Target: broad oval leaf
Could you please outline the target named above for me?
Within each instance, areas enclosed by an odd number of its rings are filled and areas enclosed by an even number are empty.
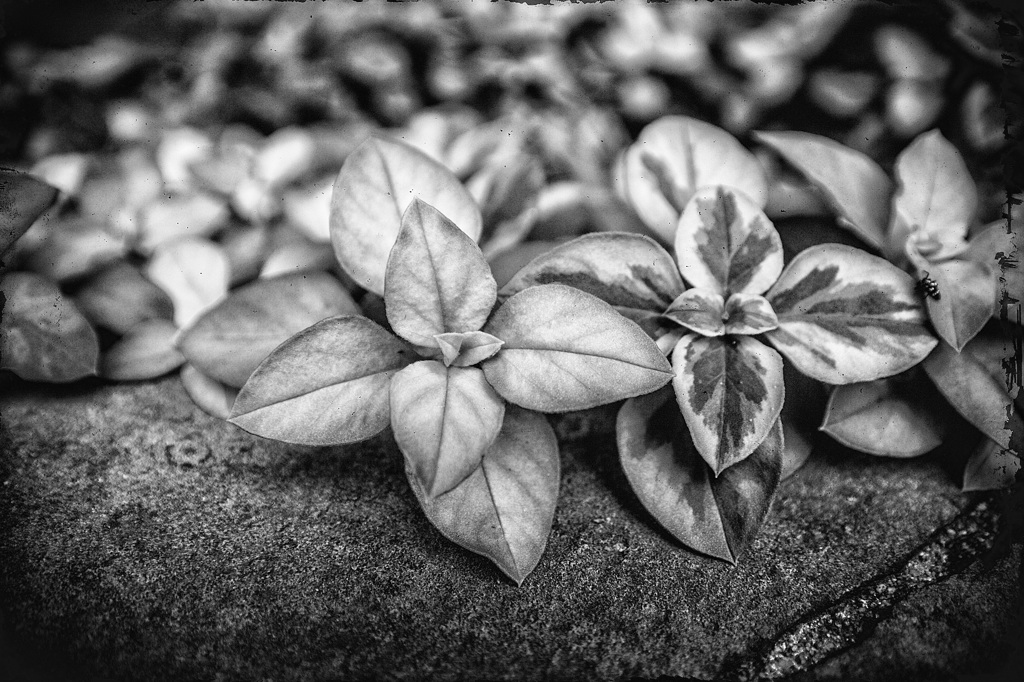
[[[504,402],[489,385],[480,369],[449,367],[433,360],[424,360],[412,364],[398,372],[392,380],[390,392],[391,423],[395,439],[428,496],[433,497],[446,493],[470,476],[479,465],[485,451],[492,443],[500,431],[505,408]]]
[[[672,362],[674,372],[673,385],[678,405],[687,425],[695,446],[716,476],[749,456],[765,439],[779,418],[785,397],[782,359],[776,351],[750,337],[708,338],[690,335],[682,338],[673,351]]]
[[[334,184],[330,220],[331,242],[341,266],[358,284],[378,294],[383,294],[385,273],[388,257],[398,235],[404,213],[414,197],[418,197],[435,207],[475,241],[480,237],[482,226],[480,211],[468,192],[448,169],[424,154],[405,144],[380,138],[370,138],[354,150],[347,158]]]
[[[508,297],[532,286],[554,283],[565,284],[598,297],[649,331],[657,326],[656,318],[683,292],[684,287],[677,265],[669,253],[649,237],[624,232],[585,235],[556,247],[536,257],[518,272],[501,290],[501,297]]]
[[[419,346],[433,346],[435,334],[477,331],[485,322],[495,303],[497,288],[492,274],[477,245],[451,221],[433,207],[416,197],[408,207],[402,220],[402,226],[387,263],[384,298],[389,323],[398,335]]]
[[[0,256],[58,199],[58,189],[28,174],[6,169],[0,169]]]
[[[182,368],[180,376],[184,389],[195,404],[207,413],[217,418],[225,420],[230,418],[233,405],[239,391],[204,374],[190,364],[185,364]]]
[[[936,129],[919,136],[898,156],[894,170],[897,187],[892,203],[890,239],[893,245],[902,245],[912,233],[919,233],[937,241],[936,250],[921,256],[940,260],[954,255],[964,248],[968,229],[976,214],[978,202],[976,186],[959,152]]]
[[[878,380],[834,387],[821,429],[842,444],[859,451],[880,456],[903,458],[916,457],[932,450],[941,444],[947,431],[947,424],[933,407],[915,395],[902,391],[892,377]]]
[[[823,244],[801,251],[790,263],[766,296],[778,318],[779,327],[766,333],[767,339],[805,374],[824,383],[843,384],[869,381],[898,373],[920,362],[939,342],[927,331],[923,306],[911,276],[882,259],[855,248],[836,244]]]
[[[511,297],[494,315],[483,330],[506,342],[500,352],[483,362],[482,367],[488,380],[502,397],[517,405],[544,412],[561,412],[584,409],[653,391],[671,380],[670,366],[656,344],[635,324],[617,313],[610,305],[587,293],[559,284],[549,284],[529,288]]]
[[[315,445],[331,445],[354,442],[369,438],[386,428],[390,422],[389,391],[392,375],[416,359],[414,351],[404,342],[365,317],[344,315],[324,320],[300,332],[274,350],[255,371],[242,388],[233,406],[231,422],[256,435],[292,443]]]
[[[162,376],[182,365],[185,359],[174,345],[174,338],[178,331],[177,327],[172,321],[161,319],[144,320],[103,353],[100,364],[99,375],[107,379],[118,381],[136,381],[150,379]]]
[[[995,312],[998,289],[997,273],[993,265],[965,260],[956,259],[928,265],[928,270],[919,273],[922,278],[927,277],[934,281],[938,289],[935,295],[924,295],[929,316],[937,334],[947,343],[959,352],[972,339],[978,334]]]
[[[725,310],[725,300],[721,294],[712,290],[701,288],[694,288],[685,291],[673,301],[663,316],[690,330],[704,336],[722,336],[725,332],[724,314]]]
[[[184,329],[206,310],[227,294],[229,278],[229,263],[223,249],[218,245],[206,239],[189,237],[166,243],[158,247],[145,269],[146,276],[168,294],[174,305],[174,322]]]
[[[78,290],[75,297],[76,303],[88,319],[95,325],[104,327],[118,334],[125,334],[142,322],[149,319],[172,319],[174,310],[173,303],[166,293],[148,279],[134,266],[124,261],[120,261],[96,274]]]
[[[232,387],[241,387],[260,363],[279,345],[300,331],[326,318],[349,314],[359,314],[359,308],[334,276],[320,272],[308,272],[255,281],[232,292],[219,303],[204,313],[187,329],[183,331],[177,345],[188,361],[205,374]]]
[[[706,186],[725,185],[742,189],[758,206],[763,206],[767,197],[767,185],[762,168],[757,159],[728,132],[706,122],[684,116],[665,116],[646,126],[641,132],[637,140],[626,152],[624,160],[624,191],[626,198],[650,229],[668,243],[673,241],[679,217],[695,191]]]
[[[991,440],[986,438],[972,454],[966,464],[963,477],[962,489],[966,492],[1000,489],[1009,487],[1014,484],[1021,466],[1020,458],[1009,449],[1003,448]]]
[[[632,488],[644,506],[666,530],[686,545],[705,554],[735,563],[755,538],[768,512],[781,478],[783,451],[782,424],[778,420],[760,446],[747,458],[716,477],[696,450],[670,390],[666,388],[650,395],[628,400],[619,411],[616,427],[620,460]]]
[[[778,320],[768,301],[762,295],[754,294],[736,293],[729,297],[725,306],[725,332],[729,334],[755,335],[769,331],[778,327]]]
[[[553,521],[559,486],[559,455],[556,434],[543,416],[509,405],[498,438],[486,451],[479,467],[457,487],[445,495],[429,499],[411,468],[406,467],[409,482],[428,519],[449,540],[494,562],[507,575],[519,585],[534,570],[544,551]]]
[[[758,205],[739,191],[719,186],[698,190],[681,214],[675,236],[675,250],[682,275],[690,285],[715,291],[724,296],[736,293],[762,294],[777,280],[783,266],[783,248],[778,233]]]
[[[435,335],[435,340],[441,352],[443,361],[447,366],[468,367],[477,364],[497,353],[500,349],[504,342],[494,336],[481,331],[449,333]]]
[[[893,191],[892,183],[881,167],[868,156],[825,137],[803,132],[760,132],[753,132],[755,139],[771,148],[821,190],[838,216],[840,224],[846,227],[872,247],[880,250],[887,244],[886,229],[888,224],[889,204]]]
[[[199,237],[208,237],[213,235],[226,225],[230,216],[230,209],[223,199],[199,192],[195,193],[166,196],[149,203],[140,209],[140,228],[138,249],[145,253],[150,253],[161,244],[186,236]]]
[[[96,333],[85,318],[53,283],[34,273],[13,272],[0,279],[0,291],[5,299],[0,325],[0,369],[9,369],[23,379],[56,383],[69,382],[87,376],[96,374],[99,350]]]

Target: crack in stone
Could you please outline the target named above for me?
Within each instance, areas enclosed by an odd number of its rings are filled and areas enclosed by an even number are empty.
[[[983,497],[937,531],[905,561],[889,573],[873,578],[844,594],[831,604],[806,616],[785,630],[773,641],[734,663],[727,663],[717,679],[741,682],[757,679],[778,679],[811,669],[825,660],[866,640],[878,624],[891,614],[895,605],[917,590],[962,572],[994,545],[999,517],[991,497]]]

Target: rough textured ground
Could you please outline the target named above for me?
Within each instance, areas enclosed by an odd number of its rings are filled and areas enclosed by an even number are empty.
[[[1020,621],[1020,551],[995,535],[1003,499],[961,495],[948,467],[936,458],[897,462],[839,452],[817,456],[784,485],[760,537],[737,567],[686,552],[659,531],[625,487],[607,432],[609,411],[559,421],[564,443],[562,493],[546,556],[520,589],[484,560],[448,543],[421,515],[402,473],[400,455],[385,437],[354,447],[318,450],[289,447],[258,440],[193,408],[176,378],[147,384],[49,389],[8,381],[0,385],[3,430],[0,445],[0,601],[3,620],[0,678],[16,680],[587,679],[674,676],[699,679],[795,676],[799,680],[980,679],[1013,664]]]

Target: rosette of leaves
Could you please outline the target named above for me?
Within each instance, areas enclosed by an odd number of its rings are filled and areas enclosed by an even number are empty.
[[[755,136],[803,174],[830,205],[840,225],[919,280],[919,289],[933,329],[943,342],[922,365],[923,369],[888,379],[834,389],[822,429],[845,445],[867,453],[893,457],[914,457],[935,449],[946,437],[950,421],[942,417],[941,397],[988,439],[977,451],[989,453],[986,460],[1004,462],[1017,448],[1011,445],[1011,434],[1021,432],[1021,420],[1009,396],[1002,362],[1011,352],[989,353],[993,345],[1006,346],[998,333],[981,333],[999,309],[999,260],[1013,252],[1007,223],[997,223],[976,230],[978,192],[959,151],[935,129],[916,138],[897,156],[893,182],[873,159],[829,139],[802,132],[761,132]],[[964,488],[987,487],[992,481],[1013,479],[981,465],[977,453],[967,468]],[[1002,462],[995,468],[1005,472]]]
[[[380,146],[342,168],[333,199],[342,216],[332,224],[334,242],[346,271],[373,287],[380,248],[372,242],[373,230],[386,225],[376,238],[394,242],[385,264],[382,287],[388,329],[360,315],[339,315],[320,321],[281,344],[259,365],[242,388],[234,404],[231,421],[257,435],[293,443],[335,445],[368,439],[390,426],[404,456],[410,485],[429,519],[447,538],[492,560],[518,584],[533,570],[542,554],[552,521],[558,489],[558,449],[552,428],[538,412],[559,412],[583,409],[651,392],[671,381],[670,366],[652,340],[638,326],[595,297],[564,285],[537,287],[508,299],[495,311],[497,287],[479,247],[469,235],[439,210],[415,195],[403,211],[397,234],[380,220],[359,223],[352,214],[374,215],[366,195],[346,200],[354,185],[379,187],[381,163],[400,162],[406,152],[431,171],[426,192],[460,202],[462,187],[445,169],[396,142],[381,157]],[[389,186],[375,197],[387,202],[405,199],[389,173]],[[377,207],[383,217],[394,216],[395,203]],[[416,194],[416,169],[404,176]],[[354,260],[346,245],[350,243],[366,258]],[[356,174],[366,182],[349,184]],[[359,239],[346,239],[360,229]]]
[[[649,237],[627,234],[586,235],[535,259],[505,286],[502,295],[520,295],[532,286],[552,282],[570,283],[611,303],[625,315],[641,321],[672,360],[674,399],[669,389],[627,401],[619,412],[617,429],[621,463],[636,494],[655,518],[683,543],[713,556],[734,562],[758,532],[781,476],[783,445],[781,414],[784,400],[783,357],[801,373],[828,384],[870,381],[900,372],[920,362],[938,342],[925,327],[925,314],[912,277],[882,259],[850,246],[826,243],[803,251],[784,268],[780,236],[756,203],[737,188],[718,186],[695,190],[679,217],[675,238],[675,259]]]

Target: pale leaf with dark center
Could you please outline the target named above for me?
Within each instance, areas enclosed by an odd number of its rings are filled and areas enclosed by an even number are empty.
[[[762,296],[757,294],[735,293],[729,297],[725,305],[725,333],[737,335],[754,335],[766,332],[778,327],[778,319],[769,302]]]
[[[701,288],[694,288],[687,290],[677,297],[665,312],[664,316],[682,326],[703,336],[720,336],[726,333],[724,320],[725,302],[721,294],[712,290]]]

